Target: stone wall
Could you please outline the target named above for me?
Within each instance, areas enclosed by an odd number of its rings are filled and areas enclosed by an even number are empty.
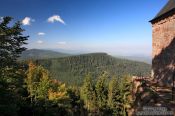
[[[152,43],[153,49],[152,55],[153,59],[156,55],[160,54],[161,51],[169,45],[175,36],[175,13],[174,15],[164,19],[158,22],[153,24],[152,27],[152,35],[153,41]]]
[[[173,15],[168,17],[162,20],[157,22],[152,25],[152,39],[153,37],[152,44],[153,49],[152,53],[152,57],[153,61],[152,64],[154,75],[154,77],[159,81],[161,85],[165,85],[165,84],[170,86],[172,83],[172,78],[174,70],[175,64],[175,14]]]

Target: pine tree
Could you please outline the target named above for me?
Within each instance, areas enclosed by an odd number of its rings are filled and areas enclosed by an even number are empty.
[[[94,87],[91,76],[90,75],[90,74],[86,76],[82,87],[81,88],[81,95],[80,93],[81,99],[83,99],[85,104],[85,108],[87,108],[87,110],[91,112],[92,111],[96,110],[96,97]]]
[[[131,107],[133,100],[132,102],[132,97],[131,90],[132,92],[131,88],[132,90],[131,77],[127,75],[125,77],[124,75],[121,79],[121,83],[122,83],[120,86],[120,90],[121,90],[120,94],[122,97],[122,101],[121,99],[122,103],[122,115],[126,116],[127,114],[127,113]]]
[[[23,88],[22,87],[23,79],[22,75],[23,75],[19,69],[19,65],[20,66],[17,62],[17,59],[23,50],[24,51],[26,48],[22,46],[27,43],[25,41],[27,40],[28,36],[23,36],[22,32],[24,31],[21,27],[21,25],[19,21],[14,24],[10,24],[10,23],[12,20],[12,18],[10,17],[4,17],[2,21],[0,23],[0,92],[1,90],[0,99],[0,114],[3,115],[11,115],[15,116],[20,108],[20,106],[18,105],[22,104],[22,97],[21,92]],[[11,25],[13,26],[9,26],[9,24]]]
[[[119,83],[120,84],[118,80],[118,79],[113,77],[110,81],[109,83],[108,90],[108,107],[113,111],[111,112],[115,115],[120,115],[121,107],[120,109],[121,105],[120,106],[121,103],[121,99],[122,97],[120,95],[120,90],[119,85],[120,87]]]
[[[106,108],[107,102],[107,88],[106,84],[107,78],[108,76],[106,72],[104,72],[98,79],[96,83],[95,90],[96,90],[97,102],[99,109],[103,110],[104,109]]]
[[[128,112],[131,107],[132,103],[131,90],[132,85],[131,84],[131,77],[127,76],[124,76],[120,78],[114,78],[109,82],[108,93],[108,105],[111,110],[113,114],[113,115],[126,116],[128,115]]]
[[[0,24],[0,62],[0,73],[2,77],[5,72],[5,69],[15,67],[16,65],[16,61],[19,56],[26,48],[21,46],[27,43],[25,41],[27,40],[28,36],[23,36],[22,32],[24,31],[21,27],[21,23],[19,21],[14,24],[13,26],[9,27],[8,25],[12,19],[11,17],[4,17],[2,22]]]
[[[37,91],[36,91],[38,95],[37,94],[38,97],[37,98],[41,99],[45,99],[46,100],[48,96],[48,91],[50,87],[50,81],[48,71],[44,69],[42,69],[42,78],[41,78],[37,88]]]

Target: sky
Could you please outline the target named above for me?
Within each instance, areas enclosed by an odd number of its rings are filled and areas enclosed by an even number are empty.
[[[28,45],[26,47],[30,49],[34,48],[41,49],[65,50],[69,51],[92,52],[105,52],[112,55],[139,55],[150,56],[152,51],[152,32],[151,25],[149,22],[160,10],[164,6],[168,0],[0,0],[1,5],[0,10],[0,17],[8,16],[12,16],[14,18],[13,22],[20,20],[23,26],[21,27],[25,29],[24,35],[29,35]]]

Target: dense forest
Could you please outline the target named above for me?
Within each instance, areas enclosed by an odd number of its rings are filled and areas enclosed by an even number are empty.
[[[69,84],[73,84],[77,85],[81,84],[85,76],[89,73],[91,74],[93,78],[97,77],[99,75],[103,72],[106,71],[111,77],[114,76],[114,75],[119,77],[125,75],[145,76],[149,76],[151,71],[151,65],[144,63],[135,61],[131,61],[123,59],[115,58],[105,53],[92,53],[90,54],[85,54],[73,56],[70,56],[61,58],[45,59],[36,60],[36,63],[43,66],[44,67],[49,70],[53,77]]]
[[[126,74],[140,74],[136,71],[144,71],[144,67],[146,72],[150,69],[145,67],[150,66],[145,64],[137,62],[131,62],[127,60],[114,59],[106,54],[93,54],[74,56],[62,58],[42,60],[38,60],[34,62],[30,61],[28,63],[24,62],[20,62],[17,60],[21,54],[27,48],[23,47],[28,39],[28,36],[23,35],[24,30],[21,27],[21,22],[16,22],[15,24],[11,24],[12,19],[11,17],[4,17],[2,22],[0,24],[0,61],[1,59],[0,66],[0,116],[69,116],[112,116],[110,115],[119,116],[127,116],[131,110],[133,105],[134,100],[132,96],[132,88],[131,77]],[[67,78],[67,80],[72,80],[72,75],[77,73],[80,74],[82,73],[82,84],[79,86],[72,85],[64,83],[63,80]],[[56,68],[57,69],[64,72],[57,77],[54,77],[54,72]],[[70,71],[71,72],[68,76],[64,74]],[[130,72],[123,75],[121,75],[128,71]],[[147,75],[149,73],[141,73]],[[64,79],[60,77],[64,75]],[[125,71],[123,72],[121,74],[120,71]],[[115,67],[117,71],[115,73]],[[81,72],[77,71],[81,69]],[[66,81],[70,83],[72,81]],[[47,70],[48,68],[50,72]],[[78,80],[78,78],[74,80]]]

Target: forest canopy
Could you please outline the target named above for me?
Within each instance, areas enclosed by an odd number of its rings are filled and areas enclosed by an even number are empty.
[[[105,53],[93,53],[91,54],[85,54],[81,55],[71,56],[60,58],[47,59],[43,59],[35,60],[36,63],[43,66],[44,67],[49,70],[49,71],[54,78],[62,81],[68,84],[75,85],[81,85],[84,79],[84,77],[90,73],[91,73],[93,79],[94,79],[99,75],[105,71],[108,72],[108,73],[111,77],[115,75],[115,76],[122,77],[123,75],[140,76],[149,76],[151,71],[151,65],[142,62],[132,61],[124,59],[115,58]]]

